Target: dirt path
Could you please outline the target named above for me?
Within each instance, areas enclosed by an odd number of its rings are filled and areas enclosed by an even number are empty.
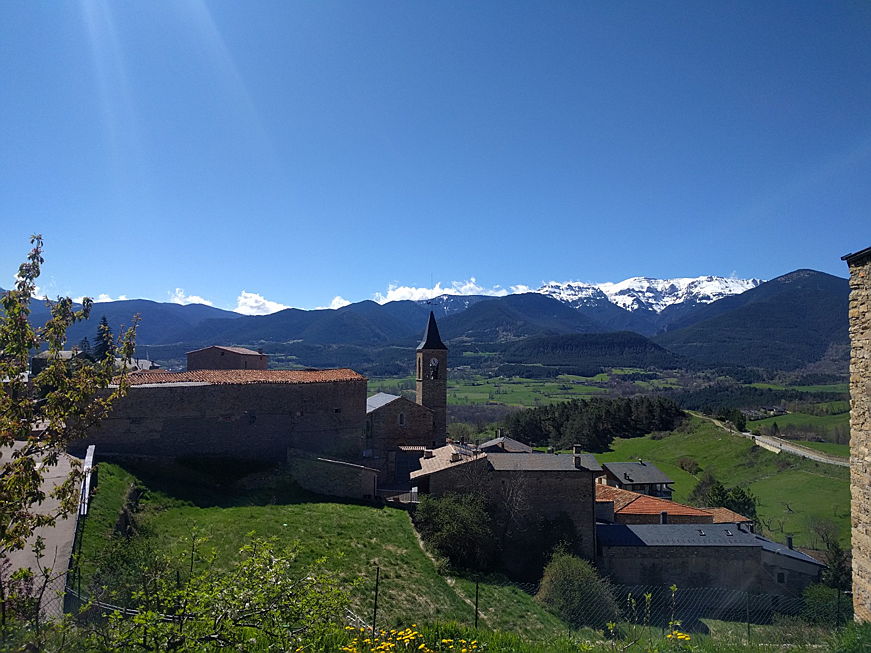
[[[475,607],[474,601],[462,593],[456,586],[456,579],[449,576],[443,576],[447,584],[458,598],[465,603],[474,611]],[[437,562],[434,556],[428,551],[419,534],[412,524],[412,529],[419,547],[424,554],[432,563],[434,567],[437,567]],[[492,627],[484,613],[479,610],[479,618],[487,627]]]

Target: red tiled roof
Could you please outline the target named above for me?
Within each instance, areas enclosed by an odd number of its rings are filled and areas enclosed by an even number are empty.
[[[713,516],[714,523],[730,523],[751,522],[752,520],[742,515],[727,508],[719,507],[714,508],[704,508],[704,510]]]
[[[247,348],[239,347],[225,346],[216,345],[207,347],[187,352],[187,354],[196,353],[201,351],[205,351],[209,349],[219,349],[243,355],[263,356],[262,352],[255,351]]]
[[[615,513],[619,510],[639,497],[639,493],[634,492],[598,483],[595,484],[596,501],[613,501]]]
[[[307,370],[198,370],[182,372],[148,371],[132,373],[127,376],[130,385],[177,383],[242,384],[283,384],[314,383],[344,381],[361,381],[367,378],[352,370],[341,367],[341,369]]]
[[[691,507],[672,501],[600,484],[596,484],[596,500],[603,501],[614,501],[614,514],[633,514],[640,515],[659,514],[666,511],[669,515],[700,517],[710,517],[710,511]]]

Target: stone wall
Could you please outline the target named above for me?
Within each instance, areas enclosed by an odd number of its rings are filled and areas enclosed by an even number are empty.
[[[859,621],[871,621],[871,251],[865,250],[857,254],[845,257],[850,268],[850,298],[849,309],[851,349],[850,378],[851,408],[851,460],[853,600],[855,617]]]
[[[118,401],[107,419],[89,433],[88,438],[71,445],[71,451],[84,450],[87,444],[95,444],[103,454],[138,454],[167,457],[191,456],[224,456],[284,462],[289,448],[354,460],[359,460],[364,444],[366,380],[311,383],[271,383],[215,385],[203,384],[159,384],[131,387],[126,397]]]
[[[811,563],[766,551],[759,546],[611,546],[602,548],[598,562],[601,571],[618,584],[635,585],[676,585],[680,588],[704,587],[729,589],[754,593],[798,597],[806,586],[819,580],[820,567]]]
[[[741,546],[724,547],[678,546],[612,546],[603,548],[599,557],[599,569],[616,583],[631,585],[676,585],[683,588],[696,587],[719,587],[759,592],[759,572],[761,568],[761,547]]]
[[[311,457],[304,452],[290,451],[288,455],[288,465],[291,475],[300,486],[310,491],[331,496],[371,500],[375,499],[378,471],[370,467],[322,458]]]

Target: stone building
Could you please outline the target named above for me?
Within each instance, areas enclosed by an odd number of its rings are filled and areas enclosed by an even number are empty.
[[[641,461],[637,462],[620,462],[606,463],[602,465],[603,473],[596,481],[601,484],[628,490],[660,498],[671,499],[673,492],[673,481],[653,464],[648,462]]]
[[[859,621],[871,621],[871,247],[842,257],[847,263],[850,273],[849,326],[851,344],[850,373],[851,414],[850,421],[852,543],[853,597],[855,618]]]
[[[348,369],[310,371],[272,370],[200,370],[177,373],[163,372],[143,372],[129,375],[130,387],[126,396],[115,404],[109,416],[90,432],[86,442],[73,443],[73,450],[95,444],[100,455],[141,455],[157,457],[211,456],[234,457],[279,462],[285,461],[290,448],[357,461],[364,447],[366,377]]]
[[[260,352],[240,347],[212,346],[187,352],[187,371],[204,370],[266,370],[268,366],[268,356]]]
[[[313,491],[356,498],[374,496],[376,484],[392,487],[396,476],[396,457],[402,446],[422,449],[443,446],[446,426],[447,348],[442,341],[432,312],[417,352],[417,402],[381,393],[367,399],[367,378],[349,369],[315,370],[267,370],[267,356],[249,349],[217,346],[188,352],[188,372],[137,372],[128,376],[130,387],[126,396],[116,403],[107,419],[89,433],[87,440],[71,444],[75,453],[94,443],[101,456],[142,456],[154,458],[227,457],[281,463],[287,461],[300,484]],[[410,470],[403,468],[405,482]]]
[[[444,441],[447,431],[447,360],[448,350],[441,339],[434,315],[431,311],[428,322],[423,338],[418,346],[416,354],[416,403],[431,410],[433,414],[433,439]]]
[[[447,348],[441,340],[434,314],[430,312],[428,322],[422,339],[416,350],[416,402],[411,401],[397,395],[379,393],[368,398],[366,408],[366,436],[365,455],[372,459],[372,464],[382,470],[380,482],[382,486],[395,488],[407,484],[407,465],[400,461],[397,475],[397,458],[400,454],[400,447],[437,448],[445,444],[447,417]]]
[[[808,555],[755,534],[741,524],[648,524],[636,525],[614,524],[597,526],[598,565],[601,571],[618,584],[667,586],[675,583],[679,588],[714,587],[763,594],[798,597],[806,586],[819,580],[824,565]]]
[[[435,450],[424,450],[419,469],[410,473],[412,484],[416,485],[420,493],[440,496],[448,492],[479,491],[492,498],[497,511],[512,510],[517,514],[524,514],[552,519],[565,515],[573,522],[578,538],[576,545],[578,553],[591,560],[595,554],[595,509],[594,478],[602,470],[591,454],[499,453],[484,453],[473,446],[456,443],[450,443]]]

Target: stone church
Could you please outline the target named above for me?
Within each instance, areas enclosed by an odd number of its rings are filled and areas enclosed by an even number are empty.
[[[75,453],[95,443],[99,457],[149,457],[166,459],[224,457],[291,463],[309,490],[355,497],[375,495],[375,484],[392,485],[396,474],[396,454],[403,448],[437,447],[445,443],[447,419],[447,348],[442,341],[432,312],[416,352],[416,401],[382,393],[367,398],[367,378],[350,369],[304,370],[224,369],[194,369],[183,372],[149,371],[129,375],[129,393],[115,404],[110,415],[84,439],[70,446]],[[329,483],[339,477],[345,479],[337,486]]]

